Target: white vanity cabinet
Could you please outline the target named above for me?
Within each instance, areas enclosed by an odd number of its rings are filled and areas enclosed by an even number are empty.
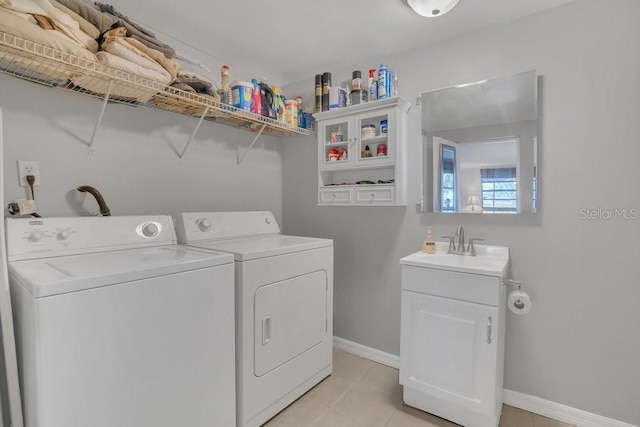
[[[502,404],[505,322],[505,290],[504,281],[508,264],[508,248],[504,248],[507,254],[501,260],[442,254],[430,255],[419,252],[402,259],[400,382],[404,387],[403,396],[406,404],[436,415],[467,427],[496,427],[499,422]]]
[[[400,96],[371,102],[315,114],[318,132],[318,170],[319,178],[318,205],[360,205],[365,206],[406,205],[406,162],[407,114],[410,104]],[[368,129],[368,134],[363,134],[363,129]]]

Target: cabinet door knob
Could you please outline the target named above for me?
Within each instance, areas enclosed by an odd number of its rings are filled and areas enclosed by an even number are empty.
[[[487,330],[487,343],[490,344],[491,344],[492,326],[492,317],[490,316],[488,317]]]

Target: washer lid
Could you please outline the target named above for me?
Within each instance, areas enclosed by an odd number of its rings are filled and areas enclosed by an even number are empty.
[[[225,240],[207,241],[198,241],[189,243],[190,246],[232,253],[237,261],[244,261],[261,258],[320,248],[334,245],[332,239],[325,239],[282,235],[258,236],[257,237]]]
[[[9,266],[10,276],[18,280],[23,287],[34,297],[44,297],[116,284],[232,263],[234,258],[229,254],[209,252],[178,245],[165,246],[76,255],[10,262]]]

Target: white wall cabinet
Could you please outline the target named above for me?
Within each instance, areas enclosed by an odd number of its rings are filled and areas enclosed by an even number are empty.
[[[385,99],[320,113],[314,115],[318,123],[318,167],[319,181],[318,205],[358,205],[367,206],[406,205],[406,158],[407,112],[410,106],[408,102],[400,97]],[[363,136],[362,129],[367,127],[374,132],[369,136]]]
[[[502,402],[504,351],[505,288],[502,277],[447,271],[440,269],[403,265],[402,270],[400,383],[404,386],[403,396],[406,404],[436,415],[467,427],[497,427],[500,418]]]

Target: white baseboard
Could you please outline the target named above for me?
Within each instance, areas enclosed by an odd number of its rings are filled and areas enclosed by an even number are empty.
[[[334,336],[333,343],[334,348],[348,352],[356,355],[382,364],[399,370],[400,364],[400,360],[399,356],[387,353],[341,338]]]
[[[505,404],[563,422],[576,425],[579,427],[639,427],[627,423],[608,418],[585,411],[550,401],[537,397],[505,389],[503,392],[503,400]]]
[[[579,427],[640,427],[634,425],[601,416],[564,405],[514,391],[505,389],[503,395],[503,402],[508,405],[563,422],[575,425]],[[400,364],[400,360],[399,356],[387,353],[341,338],[334,336],[333,341],[334,348],[345,351],[376,362],[398,369]]]

